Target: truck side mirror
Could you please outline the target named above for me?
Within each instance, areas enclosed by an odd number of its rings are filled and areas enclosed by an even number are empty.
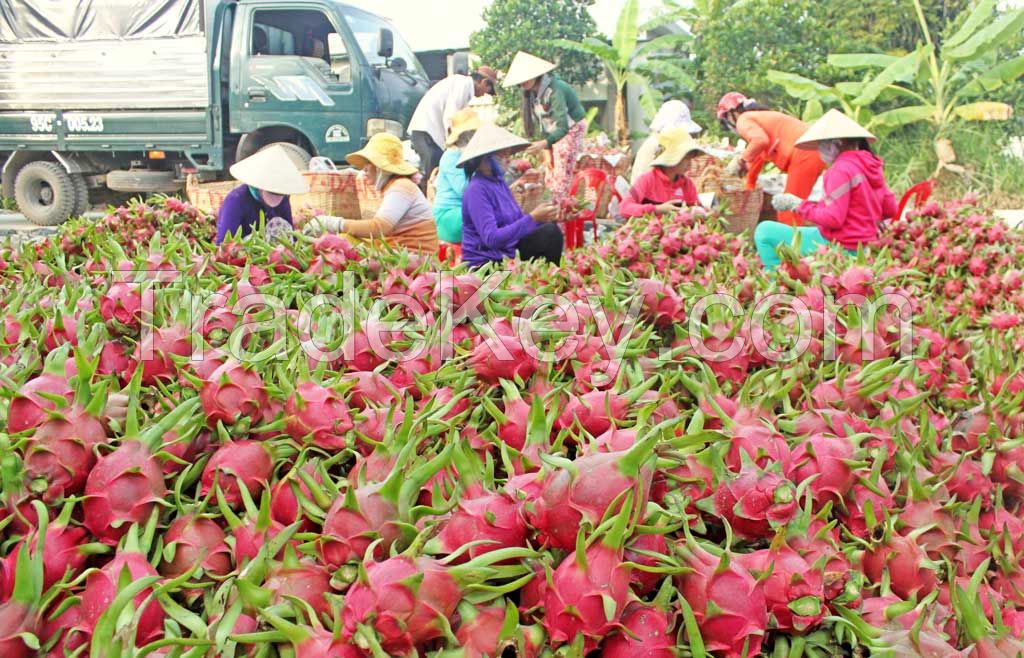
[[[451,73],[459,75],[468,75],[470,70],[469,63],[469,53],[464,51],[454,53],[451,57]]]
[[[378,55],[386,60],[392,57],[394,48],[394,37],[392,31],[387,28],[380,28]]]

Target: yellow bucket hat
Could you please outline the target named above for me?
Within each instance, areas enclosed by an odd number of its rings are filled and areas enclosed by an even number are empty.
[[[655,166],[664,166],[671,167],[677,165],[688,155],[695,152],[707,155],[707,151],[696,142],[685,128],[674,128],[661,132],[658,136],[658,140],[661,150],[657,157],[650,165]]]
[[[473,108],[465,108],[456,112],[452,115],[450,132],[445,144],[449,147],[455,144],[464,133],[477,130],[482,124],[478,114]]]
[[[396,175],[409,176],[417,173],[417,168],[404,159],[404,151],[402,143],[397,137],[389,133],[377,133],[371,137],[364,148],[360,150],[347,155],[346,160],[352,165],[361,169],[369,162],[382,170]]]

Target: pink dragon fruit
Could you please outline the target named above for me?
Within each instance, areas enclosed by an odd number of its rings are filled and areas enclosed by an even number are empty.
[[[286,403],[286,432],[297,441],[309,440],[312,444],[327,450],[344,450],[347,446],[347,434],[354,426],[347,406],[343,398],[332,390],[312,382],[303,382],[297,386],[295,391]]]
[[[476,491],[466,492],[460,497],[457,508],[442,526],[437,538],[437,548],[441,553],[450,554],[473,541],[486,541],[491,543],[476,545],[461,555],[461,561],[503,548],[525,546],[527,542],[527,528],[516,501],[503,492],[487,493],[477,487]]]
[[[221,527],[213,520],[187,515],[176,518],[170,525],[164,535],[165,552],[169,551],[172,557],[166,556],[160,568],[162,575],[169,578],[175,578],[188,572],[198,562],[205,572],[214,576],[226,576],[232,569],[230,550],[225,541],[226,536]]]
[[[690,605],[707,649],[719,653],[724,658],[741,658],[757,656],[760,652],[768,624],[767,603],[763,588],[746,569],[736,563],[728,554],[718,557],[711,555],[689,538],[683,550],[688,556],[685,565],[693,571],[674,577],[680,592]]]
[[[243,501],[240,487],[244,486],[253,498],[266,486],[272,475],[274,466],[272,457],[264,444],[256,441],[244,440],[224,444],[215,452],[207,463],[202,473],[201,480],[202,486],[201,493],[204,497],[211,492],[215,485],[219,488],[228,504],[236,508]]]
[[[341,619],[343,626],[342,637],[351,641],[356,636],[359,624],[370,626],[377,631],[382,649],[392,655],[406,655],[429,642],[443,636],[443,622],[453,616],[463,593],[458,582],[441,563],[426,557],[411,558],[397,555],[382,562],[371,562],[365,565],[365,577],[353,584],[347,593]]]
[[[609,391],[591,391],[579,396],[571,396],[555,423],[555,430],[568,429],[578,422],[581,428],[593,436],[597,436],[611,429],[616,421],[624,420],[629,409],[629,403],[626,396]]]
[[[159,381],[170,381],[177,377],[178,368],[174,361],[172,356],[186,357],[191,354],[192,347],[189,338],[189,330],[183,325],[178,324],[165,328],[157,328],[145,334],[137,347],[133,358],[135,362],[141,362],[143,366],[142,375],[142,385],[147,386],[154,386]]]
[[[311,560],[297,560],[289,548],[284,562],[274,567],[267,577],[264,588],[272,593],[272,602],[283,603],[287,601],[286,597],[295,597],[308,603],[318,615],[330,616],[331,612],[331,604],[327,596],[333,592],[330,584],[331,574],[325,567]]]
[[[640,656],[647,658],[673,658],[677,655],[676,648],[676,640],[673,632],[674,620],[671,615],[655,607],[636,602],[628,604],[620,622],[623,631],[612,636],[603,644],[601,655],[605,658],[629,658]]]
[[[7,416],[7,433],[14,434],[38,427],[49,417],[47,412],[58,409],[57,403],[45,396],[64,397],[69,405],[75,396],[65,375],[48,370],[37,377],[28,381],[16,391],[15,396],[10,403]]]
[[[848,439],[819,435],[812,435],[793,452],[794,469],[793,474],[794,481],[799,483],[813,476],[819,476],[809,484],[815,505],[819,507],[830,501],[838,504],[854,484],[855,478],[851,465],[854,455],[854,447]]]
[[[623,550],[599,541],[591,545],[581,557],[570,553],[551,575],[551,586],[547,588],[544,601],[545,614],[542,622],[553,645],[573,642],[578,633],[584,636],[584,653],[591,651],[615,628],[619,617],[625,610],[630,594],[630,570],[623,562]]]
[[[666,327],[685,320],[685,302],[673,288],[662,282],[654,279],[638,279],[636,283],[638,291],[643,300],[642,317],[653,323],[655,327]]]
[[[60,417],[43,421],[37,428],[26,449],[24,461],[26,476],[45,485],[44,500],[50,502],[82,493],[89,473],[96,462],[94,448],[107,440],[106,430],[100,421],[79,407],[72,407]]]
[[[789,446],[781,435],[762,425],[741,424],[733,429],[728,453],[726,457],[726,465],[733,473],[740,473],[742,466],[742,455],[746,454],[754,464],[763,469],[768,468],[774,464],[779,464],[784,474],[790,472],[791,454]]]
[[[922,597],[935,590],[939,586],[935,571],[927,566],[927,557],[921,547],[914,539],[894,534],[885,541],[874,545],[864,553],[863,566],[865,575],[873,582],[880,583],[883,575],[883,571],[887,570],[891,588],[894,593],[903,598]]]
[[[503,379],[512,381],[516,378],[526,381],[537,371],[538,361],[528,353],[520,337],[499,334],[485,340],[475,347],[470,357],[470,365],[480,381],[493,385],[497,384]]]
[[[715,509],[730,525],[738,537],[749,540],[767,539],[773,535],[773,528],[787,523],[794,518],[797,510],[796,492],[794,484],[776,473],[760,471],[747,467],[736,477],[720,483],[714,499]]]
[[[90,471],[86,481],[84,507],[84,524],[94,537],[107,544],[114,546],[127,531],[131,523],[145,524],[154,507],[167,494],[161,466],[144,444],[137,441],[127,441],[110,454],[99,458],[94,468]]]
[[[142,553],[132,552],[121,552],[99,570],[91,572],[86,579],[85,588],[81,596],[82,606],[82,620],[80,630],[91,636],[101,616],[110,607],[121,588],[122,573],[128,573],[130,580],[137,580],[150,576],[158,576],[157,572]],[[135,640],[136,646],[141,647],[162,637],[165,612],[156,598],[149,600],[144,607],[135,630],[136,636]],[[152,593],[151,588],[146,588],[133,599],[136,606],[142,607],[144,602]]]
[[[200,398],[210,426],[215,428],[219,421],[227,425],[232,425],[241,418],[260,418],[269,401],[262,379],[257,372],[246,368],[237,361],[229,360],[215,370],[202,386],[200,393]]]
[[[774,628],[787,633],[804,633],[818,626],[822,621],[826,612],[822,572],[811,565],[792,548],[783,544],[768,550],[759,550],[736,559],[756,576],[764,578],[762,585]]]

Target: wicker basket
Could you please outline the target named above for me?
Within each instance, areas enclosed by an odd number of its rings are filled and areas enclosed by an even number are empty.
[[[216,214],[227,195],[237,187],[240,183],[234,180],[208,183],[201,183],[195,174],[189,174],[186,179],[185,194],[189,203],[202,212],[209,214]]]
[[[733,233],[740,233],[746,230],[752,230],[757,224],[761,215],[764,198],[763,191],[759,189],[747,190],[745,180],[737,177],[725,175],[718,168],[709,168],[698,182],[698,189],[701,193],[712,192],[718,196],[720,204],[726,208],[727,230]]]
[[[578,157],[576,168],[577,171],[590,168],[600,169],[611,175],[613,182],[619,175],[629,180],[632,163],[632,157],[628,154],[624,154],[614,167],[604,158],[604,156],[584,153]]]
[[[334,168],[327,171],[305,172],[303,174],[310,186],[310,193],[292,196],[291,203],[294,210],[304,207],[316,209],[327,215],[352,219],[372,219],[380,205],[380,194],[373,186],[367,183],[365,177],[361,176],[357,170],[349,168],[341,169]]]
[[[710,173],[712,169],[721,169],[721,162],[715,157],[708,155],[699,155],[690,159],[689,167],[686,173],[687,176],[696,182]],[[699,192],[703,191],[698,187]]]
[[[529,213],[541,204],[545,189],[545,176],[542,170],[532,169],[526,172],[516,181],[516,185],[512,189],[513,195],[516,201],[525,213]]]

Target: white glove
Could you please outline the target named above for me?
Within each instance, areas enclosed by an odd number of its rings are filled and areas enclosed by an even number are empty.
[[[783,193],[772,196],[772,206],[778,211],[794,211],[799,208],[803,201],[801,198],[789,193]]]
[[[344,232],[344,218],[336,217],[325,215],[320,215],[315,217],[306,224],[304,231],[307,235],[320,235],[326,233],[340,233]]]
[[[724,170],[724,173],[729,176],[734,177],[738,176],[741,167],[742,157],[738,156],[729,162],[729,163]]]

